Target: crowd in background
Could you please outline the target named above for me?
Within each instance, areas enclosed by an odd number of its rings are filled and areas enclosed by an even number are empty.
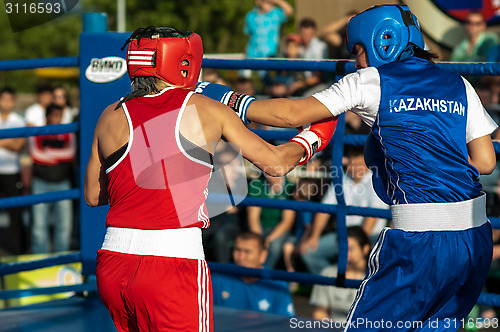
[[[333,214],[255,207],[232,206],[223,213],[211,218],[211,227],[203,232],[207,260],[250,267],[280,269],[335,276],[337,271],[338,247],[336,236],[336,218]],[[366,167],[363,157],[363,148],[346,146],[342,169],[335,169],[331,163],[331,149],[326,149],[311,161],[285,177],[277,178],[267,176],[249,164],[245,164],[246,174],[235,173],[232,178],[243,176],[247,182],[249,197],[318,202],[336,204],[335,187],[332,183],[332,176],[341,176],[343,183],[342,191],[347,205],[389,209],[375,194],[371,182],[371,170]],[[294,8],[284,0],[255,0],[255,6],[245,18],[244,28],[250,39],[245,53],[248,58],[325,59],[348,59],[352,56],[345,51],[345,25],[356,12],[351,12],[319,30],[313,18],[304,18],[297,23],[298,31],[284,35],[280,26],[294,14]],[[42,193],[68,189],[77,185],[76,168],[78,164],[75,134],[67,134],[0,140],[0,191],[3,197]],[[59,251],[78,249],[77,220],[74,202],[67,200],[0,211],[0,256]],[[229,85],[236,91],[262,98],[308,96],[332,84],[337,79],[330,74],[320,72],[280,71],[239,72],[236,78],[229,79],[214,69],[203,69],[201,80]],[[78,110],[72,106],[66,88],[41,85],[36,92],[37,102],[24,110],[16,108],[16,91],[4,86],[0,91],[0,129],[51,124],[69,123],[78,119]],[[231,305],[246,297],[249,309],[293,315],[294,311],[289,294],[299,287],[293,283],[284,288],[283,283],[264,282],[254,279],[245,279],[220,282],[214,275],[214,304]],[[497,35],[486,31],[486,21],[479,12],[470,12],[465,22],[466,37],[452,50],[451,61],[500,62],[500,41]],[[371,217],[347,216],[349,249],[347,278],[362,279],[366,273],[367,255],[382,229],[390,225],[390,220]],[[314,307],[314,319],[332,317],[338,320],[344,319],[356,291],[316,285],[312,291],[311,303]],[[500,102],[500,78],[491,76],[467,77],[478,91],[484,105],[498,122],[497,110]],[[498,167],[494,173],[481,179],[485,191],[489,193],[488,216],[500,216],[500,182]],[[368,134],[369,128],[355,114],[348,112],[346,116],[346,134]],[[500,246],[496,245],[492,269],[500,270]],[[488,282],[488,290],[498,292],[497,283]],[[500,230],[494,230],[494,240],[500,244]],[[222,159],[231,157],[221,152],[214,157]],[[230,292],[238,292],[238,301],[233,301]],[[269,129],[252,123],[251,128]],[[241,282],[230,290],[226,288],[233,283]],[[496,315],[485,308],[484,315]],[[251,287],[245,292],[241,285]],[[263,298],[256,294],[267,294]]]
[[[70,189],[76,186],[77,153],[75,133],[65,134],[35,136],[27,138],[12,138],[0,140],[0,185],[2,196],[7,197],[31,194],[39,194]],[[0,211],[2,223],[0,227],[0,256],[16,255],[29,253],[38,254],[66,251],[79,248],[75,226],[76,214],[74,210],[75,203],[70,200],[64,200],[51,203],[42,203],[27,207],[17,207]],[[0,88],[0,128],[4,129],[28,126],[38,126],[64,124],[77,120],[79,110],[71,105],[67,89],[63,86],[53,86],[45,83],[37,87],[35,103],[20,111],[17,106],[17,92],[9,87]]]

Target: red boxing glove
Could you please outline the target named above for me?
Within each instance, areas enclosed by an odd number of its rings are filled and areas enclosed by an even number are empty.
[[[295,142],[301,145],[305,150],[305,156],[299,161],[298,165],[302,165],[309,161],[314,154],[324,149],[330,141],[335,131],[337,124],[337,117],[332,118],[332,119],[315,122],[302,129],[302,127],[298,128],[300,133],[292,138],[289,142]]]

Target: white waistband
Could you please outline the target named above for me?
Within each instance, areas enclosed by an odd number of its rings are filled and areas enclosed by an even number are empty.
[[[421,231],[446,231],[463,230],[480,226],[488,221],[486,214],[486,194],[482,193],[479,197],[467,201],[448,203],[433,203],[407,204],[395,205],[391,206],[393,225],[394,229],[400,229],[406,231],[420,232]]]
[[[153,230],[148,230],[112,227],[108,227],[106,233],[104,241],[101,249],[128,254],[143,255],[148,255],[194,259],[204,259],[204,255],[201,229],[197,227],[173,229]]]

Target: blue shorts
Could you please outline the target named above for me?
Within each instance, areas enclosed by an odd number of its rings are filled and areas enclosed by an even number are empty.
[[[462,326],[465,319],[475,304],[481,292],[488,273],[492,258],[492,232],[491,223],[487,222],[481,226],[461,231],[442,231],[408,232],[397,229],[384,229],[370,255],[367,275],[360,287],[347,319],[345,331],[357,330],[362,331],[456,331]]]

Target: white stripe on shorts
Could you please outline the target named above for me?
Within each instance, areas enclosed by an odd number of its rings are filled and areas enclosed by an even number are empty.
[[[209,325],[210,321],[209,316],[209,289],[208,266],[205,260],[198,260],[198,298],[199,320],[199,332],[209,332]]]
[[[346,322],[344,332],[347,331],[351,323],[352,317],[361,298],[365,289],[366,284],[370,278],[377,273],[380,267],[379,258],[380,254],[385,238],[386,233],[390,228],[384,228],[380,236],[380,240],[377,242],[370,255],[368,263],[369,273],[367,277],[363,281],[360,286],[357,293],[356,297],[350,309]]]

